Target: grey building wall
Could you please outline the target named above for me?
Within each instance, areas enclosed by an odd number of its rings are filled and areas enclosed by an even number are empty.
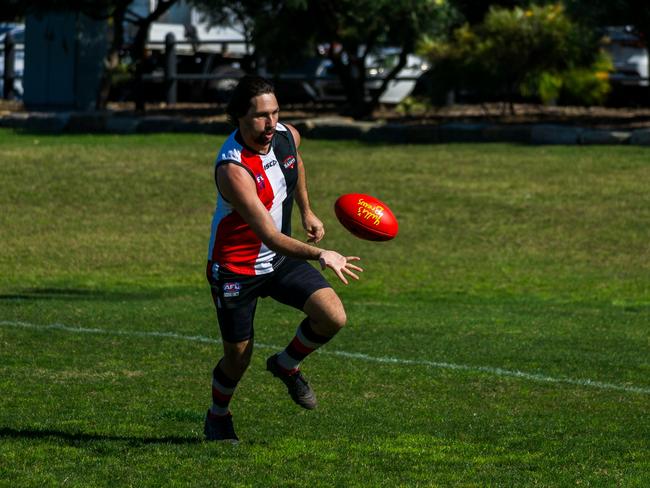
[[[95,106],[107,48],[107,21],[94,20],[78,12],[50,12],[28,15],[26,22],[24,88],[24,104],[28,110],[92,110]]]

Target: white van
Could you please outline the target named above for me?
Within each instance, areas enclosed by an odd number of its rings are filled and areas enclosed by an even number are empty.
[[[648,52],[648,46],[636,32],[633,26],[619,26],[615,27],[606,27],[602,43],[604,49],[611,56],[614,66],[614,71],[610,75],[610,81],[614,84],[618,84],[628,86],[633,86],[646,87],[650,85],[649,75]]]

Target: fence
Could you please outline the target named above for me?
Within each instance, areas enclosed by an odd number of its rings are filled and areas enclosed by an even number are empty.
[[[164,55],[164,69],[162,74],[144,76],[142,80],[153,81],[159,81],[164,83],[167,103],[172,104],[177,102],[178,81],[207,81],[232,80],[232,75],[228,76],[207,73],[201,74],[194,73],[190,74],[177,73],[176,50],[177,45],[193,45],[188,42],[177,42],[170,32],[166,37],[164,44],[165,48]],[[316,82],[320,81],[331,82],[338,79],[337,77],[303,73],[283,73],[272,77],[274,81],[289,82]],[[201,41],[194,44],[221,44],[221,52],[225,52],[229,43],[244,43],[240,40],[232,41]],[[416,82],[420,76],[411,76],[401,75],[392,79],[393,82]],[[381,83],[384,79],[378,76],[377,78],[367,79],[367,83]],[[262,69],[259,74],[269,76]]]
[[[167,104],[176,104],[178,97],[178,81],[189,82],[232,80],[233,75],[222,75],[211,73],[178,73],[177,68],[177,46],[189,47],[193,50],[202,45],[218,45],[220,53],[226,53],[230,44],[247,44],[243,40],[198,41],[194,42],[184,41],[176,42],[174,34],[168,33],[164,42],[150,42],[147,46],[164,46],[164,68],[162,74],[145,74],[136,79],[136,83],[147,81],[161,82],[165,88],[165,100]],[[18,52],[24,55],[25,44],[16,42],[9,31],[5,36],[4,41],[0,46],[0,50],[3,54],[2,91],[2,99],[14,99],[21,95],[16,88],[16,81],[23,79],[22,67],[17,71],[16,60]],[[279,81],[305,82],[332,81],[332,76],[323,76],[303,74],[285,74],[273,78]],[[620,78],[615,74],[611,74],[610,79],[613,85],[628,86],[636,85],[646,87],[650,84],[650,78],[633,76],[630,80],[629,75]],[[417,81],[419,77],[407,76],[398,76],[392,81]]]
[[[232,79],[232,75],[228,76],[206,73],[178,73],[177,68],[177,49],[178,45],[190,47],[192,51],[201,46],[217,45],[221,48],[217,51],[222,54],[228,52],[228,46],[232,44],[247,44],[246,41],[238,40],[198,41],[176,41],[174,34],[168,33],[165,38],[165,42],[147,42],[148,47],[161,45],[164,46],[164,67],[163,74],[145,74],[141,76],[141,81],[159,81],[163,83],[165,87],[165,102],[168,104],[176,104],[178,96],[178,81],[211,81],[228,80]]]
[[[162,72],[145,74],[137,73],[134,80],[137,85],[142,85],[142,82],[154,82],[161,83],[164,88],[164,100],[167,104],[174,105],[178,99],[178,82],[233,81],[233,73],[220,74],[216,73],[178,73],[178,56],[193,52],[200,46],[219,46],[213,52],[222,54],[227,52],[230,45],[237,44],[247,44],[240,39],[212,41],[176,41],[175,36],[169,32],[164,42],[148,42],[147,47],[162,53],[163,57],[163,66]],[[24,52],[24,45],[15,42],[12,36],[7,34],[4,41],[0,48],[4,50],[4,71],[2,77],[4,81],[2,97],[7,99],[14,98],[18,95],[14,81],[22,79],[22,65],[19,73],[16,69],[16,55],[18,51]],[[284,82],[304,82],[333,81],[332,76],[320,76],[313,74],[285,73],[274,77],[274,80]],[[418,77],[399,76],[393,81],[416,81]],[[263,72],[259,74],[267,74]]]
[[[152,82],[161,83],[164,88],[164,101],[171,106],[178,102],[178,82],[234,81],[237,79],[232,73],[178,73],[178,56],[193,52],[200,46],[219,46],[213,52],[222,54],[228,52],[228,45],[247,43],[239,39],[212,41],[177,41],[172,33],[168,33],[164,42],[148,42],[147,47],[163,54],[163,67],[162,72],[145,74],[136,72],[134,81],[139,91],[141,91],[143,82]],[[16,87],[16,81],[23,78],[23,64],[17,71],[16,56],[17,52],[24,53],[24,44],[15,42],[13,37],[8,32],[0,47],[4,52],[4,70],[2,76],[3,82],[2,97],[6,99],[19,98],[22,94]],[[273,77],[274,81],[285,82],[330,82],[335,81],[336,77],[305,73],[285,73]],[[392,81],[417,81],[418,77],[400,76]],[[380,78],[367,81],[382,82]],[[260,74],[267,75],[263,70]]]

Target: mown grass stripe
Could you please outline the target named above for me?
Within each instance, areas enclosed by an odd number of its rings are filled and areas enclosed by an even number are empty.
[[[650,394],[650,388],[646,388],[629,385],[622,385],[597,381],[589,379],[580,379],[556,377],[533,373],[487,366],[476,366],[418,359],[406,359],[390,357],[376,357],[361,353],[332,350],[323,350],[318,353],[376,363],[421,366],[443,369],[485,373],[496,376],[519,378],[539,382],[576,385],[606,390],[611,390],[642,394]],[[68,332],[79,333],[168,338],[188,341],[218,344],[222,341],[203,336],[193,336],[178,334],[173,332],[112,330],[71,326],[56,323],[44,325],[18,321],[0,321],[0,325],[35,329],[40,330],[59,330]],[[256,347],[276,350],[282,348],[278,346],[256,342]]]

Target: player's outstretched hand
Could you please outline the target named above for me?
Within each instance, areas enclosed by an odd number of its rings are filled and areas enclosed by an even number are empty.
[[[357,261],[361,258],[354,256],[350,256],[346,257],[334,251],[325,250],[320,253],[319,261],[323,270],[330,267],[343,283],[347,285],[348,281],[345,275],[352,277],[354,279],[358,280],[359,276],[354,272],[363,272],[363,269],[351,263],[351,261]]]

